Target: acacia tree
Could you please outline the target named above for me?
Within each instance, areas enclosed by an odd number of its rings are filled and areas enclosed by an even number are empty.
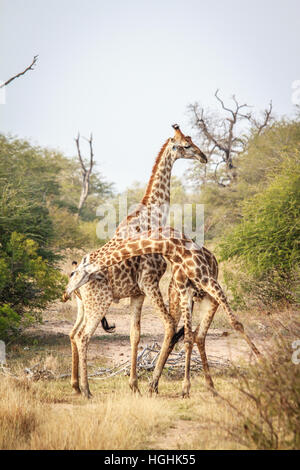
[[[272,122],[272,102],[270,102],[269,107],[263,111],[262,119],[257,119],[246,103],[240,105],[234,94],[232,97],[233,105],[230,107],[225,105],[224,101],[219,97],[219,89],[215,93],[216,99],[222,109],[222,115],[210,112],[206,110],[197,102],[189,106],[189,110],[192,116],[192,125],[198,132],[202,147],[210,157],[210,165],[213,171],[212,175],[215,182],[221,186],[227,186],[236,181],[237,173],[233,158],[245,149],[247,138],[250,129],[259,134]],[[219,170],[222,165],[224,170],[219,176]],[[204,175],[203,182],[206,180],[206,172]]]

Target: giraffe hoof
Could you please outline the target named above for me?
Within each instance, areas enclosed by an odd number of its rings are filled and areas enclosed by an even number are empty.
[[[208,388],[210,389],[209,390],[211,394],[213,397],[217,397],[218,395],[216,391],[213,386]]]
[[[129,384],[130,388],[134,394],[138,393],[141,397],[141,393],[137,384],[138,383],[131,383],[133,384]]]
[[[214,390],[214,384],[211,378],[209,376],[206,380],[206,384],[208,388],[208,389],[213,390]]]
[[[189,398],[190,386],[190,381],[188,380],[184,380],[183,384],[182,385],[182,398]]]
[[[82,393],[85,398],[89,399],[93,397],[93,396],[90,391],[91,390],[82,390]]]
[[[158,395],[158,384],[150,384],[148,391],[148,395],[151,397],[154,393],[154,395]]]

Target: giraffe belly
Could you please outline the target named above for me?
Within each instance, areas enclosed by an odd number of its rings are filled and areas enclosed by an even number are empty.
[[[139,257],[135,257],[124,261],[109,268],[107,276],[109,280],[109,284],[111,288],[114,302],[118,301],[122,298],[136,296],[141,295],[141,292],[137,283],[137,273],[139,266]]]
[[[95,301],[101,302],[101,298],[109,300],[112,302],[118,303],[120,299],[128,297],[135,297],[143,294],[140,286],[146,281],[157,285],[162,276],[166,270],[167,264],[163,257],[157,254],[153,254],[131,258],[105,269],[98,273],[96,278],[81,287],[80,292],[84,301],[92,302]]]

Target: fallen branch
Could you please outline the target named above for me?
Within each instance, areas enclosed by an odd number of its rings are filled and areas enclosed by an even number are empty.
[[[144,372],[151,371],[154,369],[160,353],[160,347],[158,343],[154,341],[151,345],[146,345],[137,358],[137,371]],[[57,380],[70,377],[71,373],[66,373],[57,375],[49,369],[45,369],[39,362],[35,366],[23,368],[27,378],[32,381],[45,380]],[[98,368],[96,371],[89,375],[89,379],[104,380],[122,374],[129,375],[130,367],[130,359],[111,368]],[[185,365],[185,351],[183,347],[180,351],[171,353],[166,363],[167,373],[170,375],[175,372],[184,371]],[[210,367],[219,368],[225,368],[231,365],[230,361],[218,356],[209,356],[208,361]],[[197,353],[193,351],[191,358],[191,371],[198,372],[203,370],[202,362]],[[12,373],[8,367],[1,365],[0,369],[0,373],[7,376],[19,378]]]

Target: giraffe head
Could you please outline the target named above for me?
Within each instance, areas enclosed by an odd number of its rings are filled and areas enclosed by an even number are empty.
[[[172,146],[172,151],[174,152],[176,160],[178,158],[195,159],[203,163],[207,163],[208,160],[205,154],[201,151],[199,147],[194,144],[190,136],[185,136],[181,131],[177,123],[172,126],[175,131],[174,137],[170,139],[170,143]]]
[[[65,303],[70,297],[73,292],[89,281],[96,278],[98,273],[100,269],[99,267],[92,264],[89,260],[89,254],[83,258],[81,262],[71,274],[68,284],[62,298]]]

